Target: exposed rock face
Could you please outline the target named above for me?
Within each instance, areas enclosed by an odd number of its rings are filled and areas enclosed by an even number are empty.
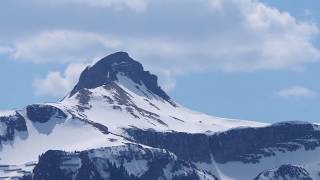
[[[317,125],[306,123],[288,122],[260,128],[247,128],[230,130],[216,135],[210,138],[210,145],[216,161],[223,163],[230,161],[241,161],[247,163],[258,163],[261,157],[267,157],[275,155],[276,152],[291,152],[302,148],[306,150],[312,150],[320,146],[320,132]]]
[[[26,109],[28,118],[32,121],[35,122],[44,123],[48,122],[51,118],[64,119],[68,116],[62,111],[60,109],[53,106],[47,105],[33,104],[35,105],[28,105]]]
[[[202,134],[193,134],[174,132],[169,132],[165,133],[153,131],[144,131],[136,128],[134,129],[127,129],[127,133],[135,139],[139,143],[154,147],[167,149],[172,152],[176,154],[180,158],[188,161],[199,162],[211,162],[211,155],[212,151],[210,148],[209,136]]]
[[[278,168],[264,171],[257,176],[254,180],[313,180],[313,179],[310,175],[305,169],[301,167],[288,164],[284,164],[286,165],[282,165]]]
[[[128,129],[127,133],[134,138],[137,142],[154,147],[163,148],[170,150],[183,159],[193,161],[210,162],[211,155],[213,156],[216,162],[223,163],[234,161],[240,161],[246,163],[258,163],[261,158],[275,155],[278,152],[286,152],[295,151],[301,148],[308,150],[312,150],[320,146],[320,131],[317,130],[318,126],[313,124],[305,123],[288,122],[261,128],[242,128],[230,130],[225,132],[212,135],[198,134],[193,134],[174,132],[169,132],[165,133],[152,131],[145,131],[138,129]]]
[[[138,62],[132,59],[127,53],[123,52],[117,52],[106,57],[101,60],[91,67],[87,67],[82,73],[80,77],[79,81],[70,94],[70,97],[74,95],[74,94],[82,89],[92,89],[104,85],[106,85],[117,80],[117,75],[120,73],[125,76],[126,76],[132,80],[136,83],[140,85],[144,85],[150,92],[157,95],[165,100],[170,100],[170,97],[158,86],[157,77],[148,71],[144,71],[143,66]]]
[[[17,132],[22,132],[27,131],[27,128],[25,120],[23,116],[22,116],[17,112],[14,113],[14,114],[6,116],[0,117],[0,128],[1,126],[0,133],[0,146],[3,141],[12,141],[14,138]]]
[[[127,146],[123,146],[107,148],[94,149],[86,151],[71,153],[60,151],[49,151],[41,156],[38,164],[33,171],[33,180],[40,180],[44,179],[49,180],[66,180],[64,179],[87,180],[139,180],[163,179],[172,180],[197,180],[204,177],[207,179],[215,180],[217,178],[208,172],[204,172],[198,169],[193,165],[177,158],[171,153],[165,150],[149,148],[144,148],[138,145],[128,144]]]

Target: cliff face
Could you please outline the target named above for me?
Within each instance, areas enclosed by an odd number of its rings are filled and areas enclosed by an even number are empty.
[[[217,163],[226,163],[236,161],[246,163],[259,163],[262,158],[274,156],[279,152],[283,153],[296,151],[300,149],[311,151],[320,146],[320,135],[319,126],[307,123],[288,122],[259,128],[242,128],[234,129],[212,135],[200,134],[194,134],[174,132],[161,132],[145,131],[138,129],[128,129],[126,132],[138,142],[149,146],[168,149],[179,157],[186,160],[196,162],[211,162],[211,156]]]

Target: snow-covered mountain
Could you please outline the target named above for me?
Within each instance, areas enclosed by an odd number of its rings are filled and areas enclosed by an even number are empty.
[[[63,100],[55,103],[35,104],[29,105],[20,110],[0,112],[0,179],[43,179],[47,180],[68,179],[135,179],[151,180],[156,179],[181,180],[213,179],[226,180],[271,179],[280,173],[281,177],[290,177],[290,172],[301,173],[310,179],[320,179],[320,158],[318,158],[320,142],[320,129],[318,125],[302,122],[284,122],[271,125],[264,123],[215,117],[210,116],[190,110],[177,103],[164,92],[158,84],[156,76],[145,70],[141,64],[131,58],[124,52],[117,52],[102,59],[92,66],[86,68],[82,73],[77,84]],[[282,171],[287,168],[291,171]]]

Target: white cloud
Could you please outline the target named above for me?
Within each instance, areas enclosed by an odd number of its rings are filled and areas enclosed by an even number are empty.
[[[8,51],[15,59],[23,61],[30,61],[34,63],[59,63],[82,62],[90,61],[94,58],[105,56],[116,51],[127,51],[134,52],[133,55],[144,56],[171,56],[182,55],[186,50],[183,45],[161,39],[149,39],[129,37],[123,37],[105,34],[89,32],[66,30],[57,30],[55,31],[51,31],[40,33],[18,41],[14,44],[12,50]]]
[[[226,0],[220,5],[228,15],[234,18],[226,24],[234,23],[235,25],[231,25],[231,30],[225,29],[230,32],[225,36],[221,36],[221,42],[222,46],[214,50],[214,55],[218,55],[217,58],[222,58],[225,62],[221,65],[227,70],[235,71],[250,70],[292,68],[290,69],[301,68],[307,63],[318,61],[320,56],[320,51],[312,43],[313,38],[319,34],[319,30],[317,26],[309,22],[299,22],[287,12],[280,12],[278,9],[267,6],[259,1],[247,0]]]
[[[5,46],[0,46],[0,54],[9,54],[13,52],[13,49],[11,47]]]
[[[34,80],[33,85],[34,86],[36,95],[42,96],[46,96],[63,97],[67,92],[71,91],[73,87],[76,83],[77,82],[81,72],[83,71],[86,66],[87,65],[80,63],[76,63],[78,64],[70,64],[63,73],[57,72],[58,71],[49,72],[47,76],[44,78],[38,78]]]
[[[174,76],[176,75],[171,74],[171,71],[167,71],[162,69],[158,69],[158,70],[155,69],[156,72],[159,76],[160,74],[159,79],[159,83],[161,87],[162,88],[167,92],[169,92],[173,90],[175,88],[176,84],[175,78]]]
[[[289,98],[307,98],[314,97],[318,94],[316,92],[312,90],[302,86],[291,86],[293,87],[286,88],[281,90],[277,92],[277,95],[282,97]]]
[[[82,5],[97,8],[114,8],[117,10],[130,9],[139,12],[143,11],[147,8],[148,2],[148,0],[45,0],[47,1],[39,0],[33,0],[34,2],[41,3],[47,3],[59,5],[69,4],[72,5]]]
[[[282,12],[257,0],[218,0],[194,1],[194,11],[202,11],[185,14],[181,12],[175,13],[172,22],[165,16],[153,15],[158,11],[162,11],[162,3],[150,3],[146,0],[137,1],[121,0],[104,0],[96,1],[78,0],[64,1],[60,0],[54,1],[50,3],[75,3],[97,7],[116,7],[138,9],[152,8],[152,11],[145,11],[144,17],[150,25],[159,28],[158,32],[146,27],[143,34],[130,28],[114,33],[98,31],[99,33],[92,31],[57,29],[34,34],[24,38],[19,38],[13,43],[8,46],[13,48],[7,52],[17,60],[31,61],[35,63],[86,63],[97,57],[102,57],[116,51],[128,51],[134,59],[141,61],[148,69],[165,77],[163,81],[167,89],[173,89],[175,76],[198,71],[213,71],[236,72],[266,70],[279,70],[283,69],[296,70],[303,70],[308,64],[319,62],[320,56],[320,49],[313,44],[314,39],[319,36],[319,29],[316,24],[308,21],[299,21],[287,12]],[[176,6],[166,10],[170,12],[188,5],[181,1],[176,1],[168,0],[163,3],[169,6]],[[208,10],[199,8],[204,1],[210,6]],[[188,27],[175,22],[183,22],[190,20]],[[203,21],[198,28],[195,20]],[[195,19],[196,14],[201,14],[201,19]],[[133,25],[122,19],[121,24],[128,24]],[[172,23],[166,24],[161,24],[162,21]],[[137,25],[146,25],[142,23]]]
[[[212,21],[216,22],[216,26],[226,27],[221,30],[213,28],[211,33],[207,34],[205,38],[176,38],[177,34],[167,34],[164,36],[145,37],[141,36],[130,36],[118,34],[99,33],[73,30],[58,30],[45,32],[33,35],[27,38],[18,40],[13,46],[14,50],[13,56],[17,59],[30,60],[37,63],[48,62],[64,62],[87,61],[93,57],[99,56],[103,56],[115,51],[122,50],[128,51],[133,55],[138,57],[143,61],[149,61],[155,57],[162,59],[163,64],[157,63],[158,67],[164,66],[167,70],[167,62],[170,61],[172,69],[180,68],[181,71],[187,72],[194,69],[232,71],[249,71],[275,69],[303,69],[307,63],[318,62],[320,57],[320,51],[313,43],[313,38],[319,35],[319,30],[317,26],[309,22],[302,22],[297,20],[292,16],[286,12],[281,12],[258,1],[246,0],[209,0],[214,12],[207,12],[208,22]],[[202,34],[201,30],[195,29],[191,29],[197,34]],[[220,10],[215,10],[218,5]],[[182,61],[184,66],[180,67]]]
[[[14,44],[14,49],[12,55],[15,59],[30,61],[37,63],[58,63],[81,62],[86,61],[89,59],[91,59],[100,52],[102,52],[107,49],[116,49],[122,43],[110,37],[96,33],[92,33],[77,31],[70,31],[60,30],[58,31],[52,31],[40,33],[24,39],[20,40]]]

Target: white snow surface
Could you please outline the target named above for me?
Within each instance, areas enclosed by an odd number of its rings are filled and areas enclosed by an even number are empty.
[[[112,133],[122,133],[122,128],[127,128],[136,127],[142,129],[153,129],[157,131],[171,131],[193,133],[205,133],[209,134],[228,130],[232,128],[241,127],[261,127],[269,124],[258,122],[214,117],[201,113],[193,111],[180,105],[174,106],[168,102],[151,93],[142,85],[137,85],[129,79],[123,76],[118,76],[119,81],[116,84],[129,94],[131,103],[144,110],[155,114],[157,119],[144,116],[135,109],[134,114],[138,117],[135,117],[125,110],[128,106],[116,104],[118,106],[122,108],[120,110],[112,108],[115,104],[108,103],[104,100],[106,96],[114,100],[114,95],[118,93],[114,90],[109,91],[102,87],[98,87],[94,89],[90,89],[91,97],[89,104],[91,108],[83,112],[79,112],[78,116],[84,116],[90,120],[107,126]],[[62,102],[69,109],[75,109],[78,104],[78,99],[74,98],[78,95],[76,94],[70,98],[66,99]],[[159,123],[156,119],[161,120],[164,123]]]
[[[0,155],[0,164],[5,164],[9,165],[20,164],[31,161],[36,161],[39,155],[40,155],[48,150],[63,150],[68,151],[83,150],[105,146],[115,146],[123,144],[124,140],[121,139],[117,136],[110,134],[106,135],[102,133],[95,128],[76,119],[70,118],[72,117],[67,118],[65,122],[60,122],[54,126],[50,134],[41,131],[47,123],[41,124],[41,129],[37,129],[39,123],[33,122],[26,118],[26,114],[25,116],[28,130],[26,139],[18,137],[15,138],[14,142],[4,144],[1,150]],[[117,141],[110,141],[110,139],[117,139]],[[25,115],[25,111],[20,113]]]
[[[151,129],[162,132],[171,131],[193,133],[203,133],[210,134],[227,130],[232,128],[243,127],[260,127],[268,125],[264,123],[215,117],[190,110],[178,104],[175,106],[171,103],[149,92],[144,85],[139,85],[127,78],[120,75],[116,83],[125,93],[128,98],[126,99],[127,103],[123,104],[117,102],[117,97],[119,97],[119,92],[115,89],[107,89],[101,86],[94,89],[90,89],[90,99],[87,104],[81,104],[78,98],[79,92],[71,97],[68,97],[61,101],[56,103],[50,103],[44,104],[57,107],[69,116],[65,120],[52,118],[47,123],[41,123],[33,122],[27,117],[26,108],[18,111],[25,119],[27,127],[27,131],[21,132],[15,132],[16,136],[14,140],[9,142],[2,142],[2,146],[0,149],[0,165],[8,165],[12,166],[26,163],[32,161],[37,161],[39,155],[49,150],[79,151],[84,150],[102,147],[115,146],[120,146],[129,142],[121,136],[126,136],[124,128],[130,128],[134,127],[142,129]],[[138,175],[143,174],[145,163],[142,159],[134,163],[127,163],[126,168]],[[105,134],[91,124],[80,120],[85,119],[91,122],[100,124],[108,128],[109,134]],[[14,115],[17,111],[2,111],[0,116],[9,116]],[[106,97],[108,97],[114,102],[109,102]],[[137,164],[142,168],[136,169]],[[0,174],[4,172],[0,168]]]
[[[10,180],[17,179],[14,177],[22,177],[24,175],[32,174],[31,173],[35,165],[35,163],[34,162],[30,162],[25,164],[19,165],[1,165],[0,168],[0,179],[3,180]]]
[[[135,149],[130,151],[127,145],[122,145],[109,149],[104,149],[106,148],[100,149],[96,149],[88,154],[91,157],[107,159],[118,167],[120,167],[122,159],[117,158],[121,157],[121,153],[125,152],[138,151],[142,154],[143,154],[147,153],[145,151],[139,148],[131,146],[130,149]],[[139,177],[145,173],[149,168],[148,165],[148,161],[142,157],[135,155],[131,161],[127,161],[125,158],[123,162],[122,162],[123,167],[124,167],[128,174],[133,175]],[[98,171],[100,170],[100,172],[102,175],[104,171],[99,169],[99,165],[97,165]],[[160,149],[152,148],[153,151],[161,151]],[[105,174],[105,175],[105,178],[109,175]]]
[[[15,132],[15,137],[13,141],[2,141],[0,148],[0,179],[8,179],[21,176],[25,173],[30,173],[40,155],[49,150],[79,151],[93,149],[91,156],[105,158],[119,166],[119,162],[116,158],[121,151],[128,147],[127,143],[133,143],[126,140],[127,133],[123,130],[127,128],[152,129],[159,132],[179,132],[213,134],[236,128],[253,127],[261,127],[269,125],[265,123],[243,120],[216,117],[193,111],[171,100],[167,101],[149,91],[144,85],[135,83],[119,73],[114,87],[101,86],[93,89],[88,89],[87,103],[83,104],[79,101],[80,91],[71,97],[67,96],[61,102],[42,104],[56,107],[63,111],[69,117],[62,119],[53,117],[46,123],[33,122],[27,117],[26,108],[16,111],[12,110],[0,111],[0,117],[8,117],[13,116],[17,113],[21,114],[25,119],[28,131]],[[252,179],[264,170],[276,168],[283,164],[292,164],[300,166],[307,170],[314,179],[319,179],[320,167],[320,147],[313,150],[300,149],[293,152],[277,152],[275,156],[264,157],[257,163],[230,162],[223,164],[216,163],[211,156],[212,163],[193,162],[198,169],[196,173],[203,179],[209,180],[213,178],[203,172],[209,172],[222,180],[245,180]],[[135,157],[131,162],[124,161],[124,166],[129,174],[140,176],[148,169],[146,159]],[[60,167],[73,171],[77,169],[81,164],[80,158],[72,158]],[[168,164],[164,171],[164,175],[168,178],[171,174],[172,164]],[[5,135],[7,126],[0,122],[0,136]],[[100,130],[95,124],[103,125],[108,128],[108,134]],[[193,169],[184,169],[175,173],[177,174],[184,173]],[[108,152],[100,148],[114,147]],[[304,122],[296,122],[290,124],[304,124]],[[319,126],[314,126],[315,130],[320,130]],[[108,174],[101,174],[107,178]],[[70,164],[75,166],[70,169]],[[282,125],[279,123],[272,126]],[[146,148],[152,148],[143,145]]]
[[[12,110],[0,110],[0,117],[6,117],[11,116],[16,114],[16,111]]]

